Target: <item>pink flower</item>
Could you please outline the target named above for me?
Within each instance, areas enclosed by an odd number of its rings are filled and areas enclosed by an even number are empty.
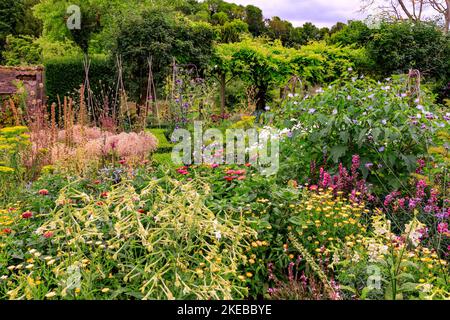
[[[33,215],[34,214],[30,211],[25,211],[27,212],[23,212],[21,216],[22,216],[23,219],[28,219],[32,217]]]
[[[42,189],[38,191],[39,194],[45,196],[49,194],[49,191],[45,189]]]
[[[211,164],[211,168],[214,168],[212,169],[219,167],[219,164]]]
[[[46,231],[43,235],[44,238],[48,239],[52,237],[53,236],[53,232],[49,231],[47,233]]]
[[[443,222],[438,224],[437,231],[442,234],[445,233],[449,233],[450,231],[448,229],[448,223],[443,223]]]
[[[317,190],[318,188],[318,186],[316,185],[311,185],[309,189],[312,190]]]

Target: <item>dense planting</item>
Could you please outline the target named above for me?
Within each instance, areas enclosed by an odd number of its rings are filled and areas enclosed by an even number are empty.
[[[422,299],[450,300],[450,197],[450,119],[448,91],[442,84],[448,81],[448,37],[432,24],[386,21],[375,27],[358,21],[321,30],[308,23],[298,28],[276,17],[264,22],[262,12],[255,6],[244,7],[220,1],[129,1],[90,1],[83,7],[85,28],[74,32],[64,28],[65,1],[45,0],[35,2],[36,21],[17,21],[17,28],[0,34],[3,61],[7,64],[45,63],[47,84],[35,84],[46,91],[49,99],[27,90],[22,80],[15,83],[17,91],[0,102],[0,299],[122,299],[303,299],[307,300]],[[37,40],[19,29],[42,24],[44,31]],[[236,149],[243,144],[242,153],[229,153],[230,140],[218,139],[236,133]],[[182,146],[189,161],[179,164],[172,154]],[[12,11],[27,9],[8,2]]]

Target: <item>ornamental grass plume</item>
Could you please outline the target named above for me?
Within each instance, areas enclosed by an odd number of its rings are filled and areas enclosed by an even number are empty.
[[[117,157],[125,160],[129,163],[135,161],[140,161],[144,159],[152,152],[156,150],[157,146],[157,139],[152,134],[143,132],[139,133],[127,133],[123,132],[117,135],[106,136],[102,138],[89,141],[84,147],[86,151],[87,155],[98,157]]]

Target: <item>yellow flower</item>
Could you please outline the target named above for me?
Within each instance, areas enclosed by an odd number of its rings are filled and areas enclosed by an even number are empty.
[[[100,291],[103,293],[106,293],[110,291],[110,289],[108,288],[104,288]]]
[[[47,298],[52,298],[56,296],[56,293],[53,291],[48,293],[44,296]]]
[[[247,272],[246,275],[249,279],[250,278],[254,275],[250,272]]]

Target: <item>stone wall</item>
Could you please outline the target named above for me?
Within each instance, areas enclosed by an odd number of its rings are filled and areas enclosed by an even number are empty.
[[[5,98],[14,94],[17,92],[17,81],[22,81],[26,90],[28,97],[28,102],[30,105],[41,104],[45,103],[44,71],[44,68],[39,66],[35,67],[12,67],[0,66],[0,99]]]

